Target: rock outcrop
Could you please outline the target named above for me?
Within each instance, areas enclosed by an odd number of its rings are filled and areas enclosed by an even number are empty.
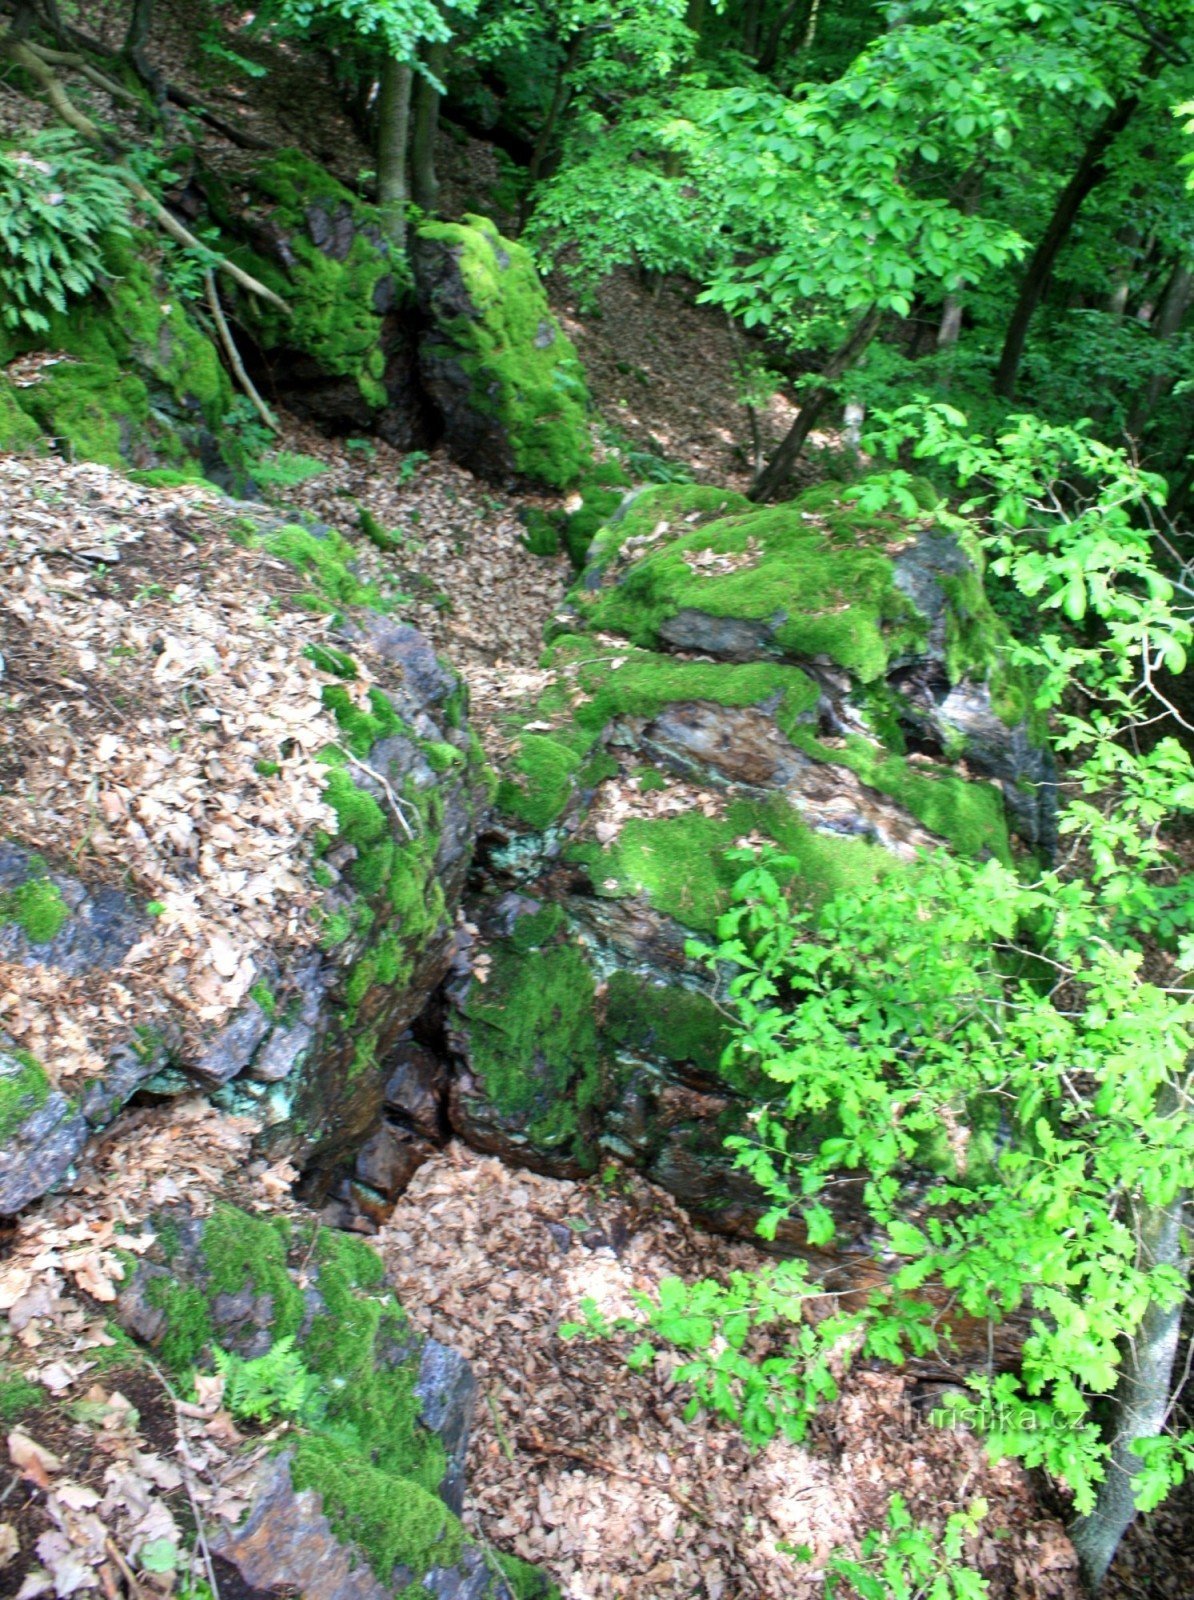
[[[201,187],[231,246],[230,255],[289,304],[290,314],[246,293],[237,298],[237,318],[256,346],[253,361],[265,390],[293,411],[334,433],[374,432],[402,450],[427,444],[429,420],[418,380],[413,295],[408,264],[390,250],[377,208],[358,198],[321,166],[296,150],[283,150],[255,167],[234,184],[208,173]]]
[[[222,1522],[210,1531],[210,1552],[231,1593],[269,1591],[285,1587],[312,1600],[378,1600],[425,1595],[440,1600],[548,1600],[553,1588],[538,1571],[480,1545],[458,1521],[476,1382],[459,1354],[415,1332],[386,1284],[381,1260],[365,1243],[294,1218],[267,1219],[218,1202],[208,1216],[179,1205],[162,1209],[141,1226],[155,1237],[132,1266],[113,1307],[116,1321],[181,1381],[212,1367],[214,1349],[256,1366],[263,1407],[288,1425],[274,1450],[262,1453],[246,1441],[247,1470],[236,1479],[247,1509],[239,1523]],[[283,1351],[288,1382],[267,1384],[263,1362]]]
[[[818,898],[898,872],[933,847],[1010,860],[1013,831],[1028,848],[1049,848],[1052,810],[1051,769],[1023,684],[1007,662],[1007,635],[985,599],[978,556],[937,531],[931,511],[914,518],[865,515],[830,486],[768,510],[713,487],[648,490],[598,535],[545,662],[545,687],[511,724],[513,753],[504,765],[493,826],[482,842],[483,889],[467,906],[478,940],[459,957],[444,1025],[456,1066],[450,1094],[451,1124],[473,1143],[547,1171],[575,1174],[612,1152],[633,1163],[712,1223],[734,1229],[752,1226],[759,1198],[722,1148],[762,1087],[721,1062],[727,1033],[706,969],[685,952],[690,937],[712,935],[739,869],[724,853],[739,840],[772,841],[796,862],[802,892]]]
[[[427,223],[419,227],[412,251],[420,307],[430,326],[420,345],[420,367],[424,384],[442,420],[445,442],[454,459],[478,475],[497,481],[517,478],[558,490],[572,485],[592,462],[587,421],[588,396],[580,360],[552,312],[527,247],[501,237],[490,220],[469,214],[459,223]]]
[[[158,1096],[199,1089],[262,1114],[262,1148],[303,1168],[356,1148],[379,1117],[391,1050],[443,977],[485,787],[478,749],[467,728],[463,688],[419,633],[389,616],[386,594],[361,574],[353,547],[329,529],[285,523],[278,515],[198,491],[147,491],[98,468],[9,464],[5,472],[13,559],[6,588],[5,687],[10,706],[0,824],[0,949],[9,1039],[0,1055],[0,1214],[18,1210],[63,1175],[87,1138],[138,1091]],[[98,556],[73,585],[45,584],[41,495],[48,481],[99,503],[82,545]],[[63,699],[57,671],[76,687]]]
[[[105,253],[109,281],[104,289],[66,311],[51,314],[46,332],[0,329],[0,451],[25,449],[45,438],[66,458],[143,469],[207,475],[226,484],[243,475],[243,455],[224,427],[234,394],[214,342],[199,325],[165,277],[159,240],[142,230],[126,238],[109,240]]]

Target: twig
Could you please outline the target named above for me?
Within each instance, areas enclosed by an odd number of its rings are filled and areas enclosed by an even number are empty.
[[[403,804],[386,778],[355,755],[342,745],[333,746],[348,762],[378,783],[385,793],[400,824],[408,839],[413,841],[416,836],[402,808]]]
[[[164,1374],[151,1358],[142,1353],[142,1359],[161,1385],[170,1401],[175,1414],[176,1434],[181,1452],[181,1467],[184,1486],[186,1490],[196,1528],[197,1541],[203,1558],[208,1582],[215,1600],[220,1600],[220,1591],[206,1534],[204,1521],[194,1493],[188,1461],[188,1443],[184,1426],[182,1405]]]
[[[599,1454],[584,1447],[562,1441],[558,1443],[549,1441],[533,1426],[527,1433],[525,1442],[538,1453],[580,1461],[608,1474],[641,1484],[670,1496],[683,1508],[703,1523],[710,1523],[712,1514],[680,1489],[661,1482],[647,1474],[620,1467]]]
[[[110,1536],[106,1536],[104,1543],[106,1551],[116,1565],[127,1585],[132,1600],[140,1600],[144,1594],[144,1590],[129,1565],[126,1559],[115,1542]]]
[[[266,426],[276,433],[279,431],[279,424],[253,384],[245,368],[234,341],[220,302],[214,275],[211,267],[205,267],[203,277],[206,300],[215,323],[218,335],[234,377]]]
[[[497,1404],[492,1394],[487,1392],[486,1398],[500,1446],[507,1460],[514,1461],[514,1451],[501,1419]]]

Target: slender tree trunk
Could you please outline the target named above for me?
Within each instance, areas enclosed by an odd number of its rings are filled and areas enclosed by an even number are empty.
[[[811,0],[810,8],[801,46],[802,51],[808,51],[815,42],[821,6],[821,0]]]
[[[1168,281],[1154,326],[1156,339],[1168,342],[1178,333],[1194,296],[1194,269],[1188,264],[1179,262]],[[1151,378],[1143,394],[1138,397],[1129,414],[1126,425],[1127,432],[1135,437],[1143,430],[1162,396],[1174,381],[1159,370]]]
[[[424,77],[420,77],[414,90],[412,112],[411,161],[412,197],[416,205],[429,213],[435,213],[438,199],[439,185],[436,167],[436,148],[441,92]],[[442,82],[447,63],[448,47],[446,42],[441,41],[429,45],[426,52],[426,67],[432,76]]]
[[[773,71],[777,63],[785,34],[797,15],[806,10],[810,0],[790,0],[779,11],[766,37],[756,63],[759,73],[768,73]]]
[[[407,176],[408,142],[413,71],[410,65],[389,56],[383,66],[378,105],[377,160],[378,201],[384,227],[391,244],[399,251],[405,251],[407,225],[406,212],[409,196]]]
[[[1139,92],[1135,91],[1119,99],[1088,141],[1078,166],[1059,198],[1048,226],[1028,265],[1007,331],[994,386],[997,394],[1009,400],[1014,398],[1016,382],[1030,323],[1043,295],[1059,251],[1067,239],[1085,198],[1105,175],[1103,159],[1119,135],[1127,126],[1139,105]]]
[[[759,48],[759,38],[762,0],[746,0],[743,19],[742,46],[744,54],[751,56],[755,55]]]
[[[573,36],[564,62],[557,77],[551,102],[535,143],[528,168],[527,186],[520,209],[519,226],[524,226],[533,198],[534,189],[540,178],[555,137],[556,131],[571,97],[570,75],[579,58],[584,38],[583,30]]]
[[[943,304],[942,314],[936,338],[936,346],[939,351],[952,347],[957,342],[961,329],[963,313],[963,303],[960,295],[948,294]]]
[[[702,33],[705,21],[707,5],[705,0],[687,0],[685,15],[685,25],[700,37]]]
[[[1114,1395],[1114,1414],[1110,1461],[1092,1513],[1075,1521],[1069,1531],[1090,1591],[1097,1593],[1123,1535],[1136,1515],[1132,1480],[1142,1464],[1129,1448],[1133,1440],[1157,1437],[1165,1424],[1170,1402],[1170,1388],[1183,1308],[1180,1303],[1166,1311],[1150,1303],[1139,1330],[1125,1351],[1122,1373]],[[1140,1222],[1140,1246],[1143,1267],[1163,1264],[1185,1270],[1182,1250],[1183,1200],[1180,1196],[1169,1207],[1146,1212]]]
[[[809,434],[833,397],[833,383],[860,358],[878,330],[883,315],[877,307],[871,307],[861,317],[847,338],[827,361],[820,375],[821,381],[807,392],[794,422],[769,462],[750,487],[748,497],[759,504],[770,500],[787,479]]]
[[[1114,285],[1108,295],[1105,310],[1113,317],[1122,318],[1126,310],[1131,289],[1133,269],[1139,257],[1141,241],[1140,230],[1132,224],[1119,230],[1116,241],[1125,248],[1125,258],[1114,273]]]

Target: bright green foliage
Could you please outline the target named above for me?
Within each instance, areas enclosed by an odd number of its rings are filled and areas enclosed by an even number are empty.
[[[987,543],[1022,590],[1079,618],[1088,605],[1102,626],[1094,639],[1069,629],[1016,644],[1016,656],[1039,673],[1038,704],[1057,703],[1075,679],[1097,693],[1097,711],[1059,713],[1081,791],[1061,823],[1090,852],[1087,878],[1057,868],[1026,882],[995,860],[979,865],[942,855],[860,892],[840,892],[819,906],[794,903],[785,887],[793,860],[738,852],[746,866],[712,948],[690,947],[730,978],[726,1001],[736,1017],[731,1054],[772,1080],[749,1133],[729,1142],[772,1203],[763,1231],[797,1211],[814,1247],[834,1236],[833,1181],[845,1172],[865,1177],[864,1205],[882,1237],[890,1284],[844,1321],[797,1331],[786,1354],[760,1359],[750,1343],[760,1304],[769,1323],[776,1316],[769,1282],[669,1287],[639,1320],[692,1356],[687,1373],[699,1401],[740,1420],[753,1438],[806,1426],[811,1384],[834,1341],[852,1333],[864,1353],[887,1360],[934,1348],[950,1326],[940,1301],[975,1319],[1028,1315],[1019,1372],[970,1378],[991,1448],[1066,1479],[1081,1513],[1092,1508],[1110,1449],[1097,1421],[1148,1309],[1178,1305],[1186,1290],[1179,1263],[1142,1257],[1138,1230],[1179,1201],[1194,1166],[1194,1129],[1187,1113],[1194,1007],[1189,989],[1148,982],[1138,946],[1147,936],[1178,944],[1181,967],[1191,967],[1189,878],[1167,889],[1171,869],[1157,830],[1194,806],[1190,756],[1171,739],[1134,754],[1122,734],[1153,713],[1153,654],[1185,648],[1192,628],[1184,572],[1159,569],[1154,545],[1126,508],[1156,505],[1156,486],[1123,455],[1092,444],[1087,435],[1023,419],[993,446],[940,410],[915,416],[918,448],[969,476],[988,521]],[[1189,1439],[1138,1440],[1137,1500],[1154,1505],[1191,1462]],[[1061,475],[1085,478],[1085,501],[1056,492]],[[888,420],[886,442],[894,450],[912,418]],[[893,1544],[872,1541],[869,1555],[887,1560]],[[808,1137],[828,1113],[831,1131]]]
[[[17,146],[0,147],[0,322],[7,328],[43,333],[50,331],[49,312],[66,313],[69,303],[84,298],[106,280],[105,242],[130,233],[128,218],[129,191],[125,183],[68,131],[50,128],[37,132]]]
[[[439,325],[471,384],[470,405],[497,418],[509,443],[514,471],[549,487],[566,488],[579,478],[592,459],[587,420],[588,396],[583,371],[572,346],[551,310],[528,249],[500,236],[490,220],[467,214],[461,223],[424,223],[418,238],[450,247],[472,311],[460,312]]]
[[[29,862],[29,875],[24,882],[9,890],[0,892],[0,922],[15,923],[21,928],[29,942],[36,945],[49,943],[55,938],[71,914],[56,884],[49,878],[44,862],[35,856]]]
[[[968,1543],[973,1542],[988,1511],[987,1501],[979,1498],[964,1511],[951,1513],[939,1535],[934,1528],[914,1523],[901,1494],[892,1496],[884,1530],[871,1530],[863,1538],[857,1559],[838,1551],[829,1560],[824,1592],[827,1600],[842,1593],[842,1583],[863,1600],[917,1600],[921,1595],[936,1600],[982,1600],[989,1592],[988,1582],[972,1568],[962,1565]]]
[[[26,1050],[0,1049],[0,1141],[10,1138],[27,1118],[45,1104],[50,1092],[49,1080],[37,1059]]]
[[[289,1335],[276,1341],[264,1356],[246,1359],[217,1347],[212,1352],[217,1372],[225,1381],[223,1403],[234,1417],[260,1423],[269,1422],[279,1418],[300,1418],[310,1413],[319,1393],[318,1382],[295,1347],[294,1337]]]

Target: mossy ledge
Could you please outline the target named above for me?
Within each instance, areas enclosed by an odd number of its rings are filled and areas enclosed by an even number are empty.
[[[222,1202],[202,1219],[183,1207],[168,1208],[150,1219],[156,1240],[147,1255],[125,1261],[130,1273],[114,1308],[121,1324],[145,1340],[185,1392],[197,1371],[210,1371],[217,1346],[253,1360],[286,1337],[319,1383],[315,1399],[277,1436],[273,1447],[286,1463],[294,1490],[317,1493],[334,1536],[369,1567],[382,1584],[414,1597],[425,1593],[421,1580],[432,1570],[480,1560],[478,1548],[439,1494],[450,1469],[444,1441],[423,1419],[426,1400],[422,1361],[424,1343],[387,1287],[381,1259],[364,1241],[299,1219],[259,1217]],[[529,1569],[522,1576],[527,1595],[550,1595],[550,1585]]]

